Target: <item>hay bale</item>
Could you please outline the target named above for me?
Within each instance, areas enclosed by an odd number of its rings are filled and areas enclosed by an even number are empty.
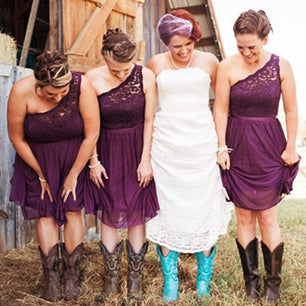
[[[17,49],[16,42],[13,37],[10,36],[6,34],[0,32],[0,62],[6,63],[7,64],[16,65],[17,61]]]

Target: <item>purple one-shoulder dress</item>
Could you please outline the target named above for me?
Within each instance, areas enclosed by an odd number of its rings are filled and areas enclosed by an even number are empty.
[[[276,117],[278,112],[279,102],[281,94],[281,86],[279,62],[279,57],[272,54],[268,62],[261,68],[249,76],[233,85],[230,92],[230,115],[227,128],[226,139],[228,147],[232,148],[230,170],[222,171],[222,180],[230,198],[237,207],[252,210],[262,210],[267,209],[275,205],[283,198],[284,194],[289,194],[292,189],[292,183],[298,172],[298,163],[290,167],[285,166],[281,156],[286,146],[286,140],[280,123]]]
[[[147,187],[143,188],[138,186],[137,173],[137,169],[141,159],[143,144],[144,114],[145,108],[145,98],[143,88],[142,66],[135,65],[127,79],[115,88],[98,96],[101,119],[101,130],[100,137],[97,143],[97,150],[100,159],[108,174],[109,180],[104,180],[105,188],[93,188],[93,194],[94,198],[91,202],[97,205],[90,209],[86,208],[88,213],[96,213],[98,218],[105,224],[114,228],[121,228],[143,224],[155,216],[159,208],[154,180],[151,181]]]
[[[65,212],[72,211],[78,211],[82,209],[84,205],[84,185],[89,184],[89,179],[85,169],[79,174],[76,190],[77,199],[74,201],[71,192],[65,204],[63,202],[61,196],[63,184],[70,170],[74,163],[83,139],[83,121],[79,109],[79,102],[81,79],[81,74],[73,72],[73,78],[71,82],[69,92],[59,103],[56,107],[49,111],[42,113],[27,114],[24,123],[24,130],[26,139],[29,144],[32,151],[39,163],[43,173],[50,187],[54,202],[51,202],[47,193],[45,195],[43,200],[41,200],[41,187],[36,172],[28,165],[16,153],[13,175],[11,181],[10,201],[14,201],[21,206],[25,220],[43,217],[54,217],[59,225],[66,223]]]

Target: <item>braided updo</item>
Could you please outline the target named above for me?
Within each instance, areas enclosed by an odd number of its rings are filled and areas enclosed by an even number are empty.
[[[115,60],[115,61],[124,63],[131,62],[135,58],[136,52],[136,44],[131,40],[127,34],[123,33],[120,29],[116,28],[117,29],[111,29],[107,30],[107,32],[103,37],[103,46],[101,52],[103,56],[106,60],[109,59]]]
[[[53,87],[58,88],[68,85],[72,78],[72,76],[69,67],[67,56],[57,51],[46,51],[37,57],[34,70],[34,75],[38,86],[43,87],[48,85],[52,85]]]
[[[240,15],[234,24],[233,28],[234,32],[235,35],[240,34],[257,34],[260,39],[264,38],[268,35],[270,31],[273,31],[272,27],[268,18],[266,14],[262,9],[257,12],[253,10],[249,10],[247,11],[240,14]]]

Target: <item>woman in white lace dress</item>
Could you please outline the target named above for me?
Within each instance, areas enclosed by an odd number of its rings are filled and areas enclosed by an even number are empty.
[[[160,258],[164,277],[164,287],[163,298],[167,301],[175,301],[178,297],[178,290],[177,263],[179,252],[196,254],[198,269],[196,285],[198,296],[210,295],[210,283],[212,276],[214,258],[216,250],[215,244],[219,235],[226,233],[231,214],[232,205],[226,202],[220,178],[219,169],[216,163],[217,139],[212,114],[209,108],[209,87],[214,88],[218,62],[213,54],[194,50],[195,43],[201,38],[201,30],[198,23],[189,12],[181,9],[165,15],[160,19],[158,26],[159,37],[168,48],[168,52],[156,55],[148,62],[148,67],[153,70],[157,78],[158,94],[159,100],[155,121],[151,156],[154,176],[156,184],[160,208],[158,215],[147,223],[147,238],[158,244],[157,251]]]

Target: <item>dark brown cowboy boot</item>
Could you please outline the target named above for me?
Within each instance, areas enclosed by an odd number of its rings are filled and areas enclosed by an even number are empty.
[[[247,296],[253,299],[258,299],[260,296],[259,292],[260,288],[260,277],[258,267],[258,241],[256,237],[251,241],[250,241],[245,250],[238,241],[236,238],[236,241],[242,265],[245,284],[245,290]]]
[[[39,248],[46,284],[46,290],[44,296],[45,299],[52,302],[60,300],[62,297],[61,286],[61,282],[59,270],[59,253],[58,244],[57,244],[52,247],[52,248],[49,253],[46,257],[39,246]]]
[[[266,272],[266,276],[264,278],[264,286],[265,290],[264,297],[268,302],[276,302],[279,297],[279,289],[281,282],[281,275],[282,259],[284,248],[284,243],[281,243],[271,252],[269,248],[262,242],[261,242],[265,268]]]
[[[120,272],[121,256],[123,249],[123,240],[119,243],[118,243],[113,253],[110,253],[101,241],[100,242],[100,249],[103,256],[103,260],[105,269],[105,277],[103,287],[103,291],[105,295],[118,294],[120,293],[120,288],[119,284],[120,276]]]
[[[146,241],[139,252],[140,253],[135,253],[129,241],[127,239],[126,242],[126,247],[128,258],[128,277],[127,282],[128,296],[137,299],[141,299],[142,297],[142,272],[144,264],[144,259],[145,255],[147,252],[149,243],[147,242]]]
[[[71,300],[75,299],[79,296],[81,291],[80,288],[80,267],[82,256],[83,249],[84,247],[82,242],[73,250],[71,254],[68,254],[65,248],[65,244],[61,242],[61,250],[63,262],[64,284],[64,300]]]

